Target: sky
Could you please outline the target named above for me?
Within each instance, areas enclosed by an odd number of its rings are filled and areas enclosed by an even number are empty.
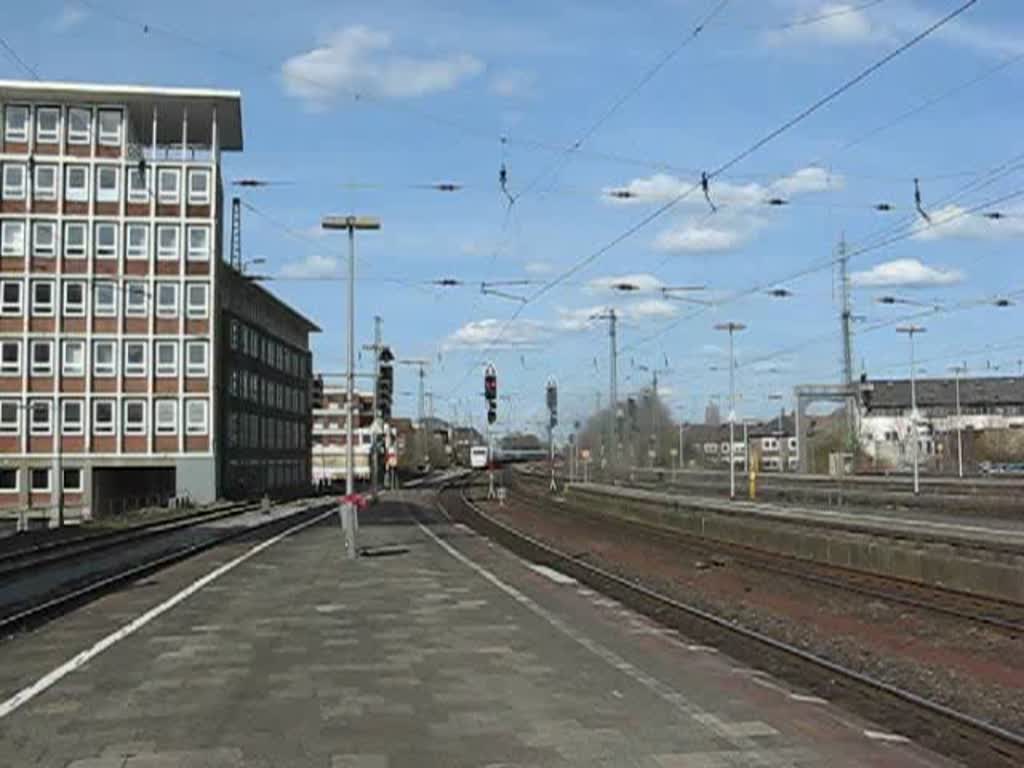
[[[956,363],[979,375],[1018,375],[1024,367],[1024,334],[1019,330],[1024,292],[1024,139],[1024,8],[1012,0],[980,0],[961,15],[761,146],[758,142],[962,4],[964,0],[687,0],[518,2],[377,0],[374,4],[303,0],[157,4],[103,0],[41,0],[5,10],[0,77],[62,80],[236,89],[243,93],[244,151],[224,157],[224,180],[259,179],[274,183],[262,188],[225,188],[243,199],[243,256],[259,260],[269,288],[323,327],[313,341],[316,368],[341,372],[345,363],[346,239],[318,228],[324,214],[377,215],[383,228],[357,237],[357,340],[371,342],[375,314],[399,359],[427,359],[436,415],[483,425],[482,366],[491,361],[498,369],[500,428],[539,429],[548,378],[559,382],[562,434],[609,395],[608,309],[619,315],[619,395],[641,391],[659,369],[659,393],[679,418],[700,419],[709,400],[728,397],[728,338],[716,324],[744,323],[734,342],[739,416],[768,416],[797,384],[841,382],[839,252],[844,241],[851,279],[854,372],[871,378],[906,377],[910,371],[908,339],[895,328],[910,321],[928,329],[915,338],[918,376],[943,376]],[[415,415],[416,369],[402,366],[396,375],[397,413]]]

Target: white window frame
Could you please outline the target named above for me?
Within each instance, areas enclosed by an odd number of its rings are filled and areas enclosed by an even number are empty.
[[[62,467],[61,487],[62,493],[81,493],[84,489],[84,470],[80,467]],[[66,482],[66,475],[70,472],[77,472],[77,484],[71,485]]]
[[[97,110],[97,123],[98,143],[103,146],[116,147],[120,147],[122,143],[122,138],[124,131],[124,114],[122,110],[118,109],[101,109]],[[117,117],[117,126],[115,130],[105,130],[103,123],[103,117],[112,115]]]
[[[29,489],[30,493],[47,493],[51,491],[52,487],[51,469],[48,467],[37,467],[28,467],[29,481]],[[44,472],[47,481],[45,487],[36,487],[34,484],[35,472]]]
[[[118,225],[114,222],[102,221],[104,222],[96,222],[94,226],[94,253],[96,259],[111,260],[118,258]],[[102,245],[101,231],[113,234],[113,241],[112,245]]]
[[[20,435],[21,431],[22,401],[11,399],[0,400],[0,434],[9,435]],[[13,414],[13,421],[9,420],[5,421],[4,416],[5,412],[9,415]]]
[[[155,374],[157,378],[176,378],[178,375],[179,351],[179,343],[176,341],[156,341],[154,344],[154,358]],[[172,360],[169,364],[161,359],[161,353],[169,348],[172,352]]]
[[[117,422],[117,413],[116,400],[104,398],[92,400],[92,435],[107,436],[116,434]],[[108,427],[101,422],[97,415],[100,407],[109,405],[111,418]]]
[[[82,164],[70,164],[65,166],[64,193],[64,199],[67,202],[84,203],[89,203],[90,178],[89,166]],[[72,174],[80,171],[84,177],[81,185],[71,185]]]
[[[149,261],[149,232],[150,228],[148,224],[134,223],[128,223],[125,228],[125,252],[127,260],[145,261]],[[137,245],[133,244],[133,234],[140,232],[143,234],[141,247]]]
[[[21,473],[19,469],[15,467],[4,467],[2,471],[13,473],[14,481],[14,486],[9,488],[0,486],[0,493],[17,493],[20,489],[20,477]]]
[[[136,165],[128,168],[127,175],[127,198],[129,203],[138,204],[147,204],[150,200],[151,194],[150,190],[151,176],[151,170],[148,165],[144,166]],[[138,182],[141,178],[142,184],[140,188]]]
[[[29,416],[29,434],[32,436],[49,436],[53,434],[53,404],[51,400],[47,399],[36,399],[28,401],[27,408]],[[37,413],[45,413],[46,419],[37,423],[35,417]]]
[[[62,315],[65,317],[84,317],[86,313],[86,299],[88,287],[84,281],[76,280],[63,281],[62,294]],[[78,302],[72,302],[69,296],[70,289],[77,286],[81,292],[81,300]]]
[[[181,227],[176,225],[157,225],[156,232],[157,261],[176,261],[180,259],[181,251]],[[163,232],[174,231],[174,245],[173,250],[165,248],[163,242]]]
[[[204,341],[187,341],[185,344],[185,375],[188,377],[205,377],[209,375],[209,344]],[[192,351],[195,349],[203,349],[203,358],[201,364],[193,364],[192,359]]]
[[[67,112],[67,143],[70,145],[90,145],[92,142],[93,124],[93,114],[92,109],[84,107],[70,107]],[[74,125],[74,120],[76,116],[84,116],[86,117],[87,125],[84,129],[76,129]]]
[[[123,401],[122,426],[122,433],[125,435],[147,435],[147,414],[146,401],[141,399],[127,399]],[[137,423],[131,422],[128,417],[130,407],[135,406],[140,409],[141,417],[141,422]]]
[[[56,304],[56,286],[54,280],[32,280],[30,283],[30,315],[36,317],[51,317],[55,316]],[[37,301],[36,289],[44,286],[48,286],[50,291],[50,298],[48,303]]]
[[[86,369],[86,350],[85,341],[80,339],[66,339],[61,342],[61,371],[63,377],[81,377],[85,375]],[[69,352],[72,348],[78,350],[79,361],[76,365],[69,362]]]
[[[179,430],[178,415],[178,400],[164,398],[154,400],[154,434],[159,435],[177,435]],[[161,413],[162,407],[166,408],[167,412]]]
[[[44,377],[53,376],[55,367],[54,354],[55,356],[55,345],[53,340],[45,339],[32,339],[29,343],[29,361],[30,375]],[[36,358],[36,351],[41,349],[48,349],[48,362],[37,365]]]
[[[147,376],[148,371],[147,349],[148,345],[145,341],[129,340],[124,342],[123,372],[126,378],[143,378]],[[130,361],[130,351],[134,351],[141,350],[142,358],[140,363]]]
[[[20,316],[24,314],[25,295],[24,284],[22,280],[15,279],[0,281],[0,316]],[[6,290],[8,286],[17,286],[18,299],[16,303],[6,301]]]
[[[115,317],[117,314],[117,287],[115,283],[110,281],[98,281],[93,284],[93,305],[92,312],[95,317]],[[99,297],[101,289],[109,289],[110,295],[110,299],[109,303],[100,301]]]
[[[59,107],[38,107],[36,111],[35,122],[36,142],[42,144],[55,144],[60,142],[61,116],[61,111]],[[51,131],[43,129],[42,115],[52,115],[56,118],[54,127]]]
[[[24,257],[26,253],[26,222],[21,220],[5,220],[0,223],[0,255],[11,257]],[[20,236],[12,233],[20,232]]]
[[[63,254],[66,259],[83,259],[87,258],[88,252],[88,226],[86,222],[80,221],[69,221],[64,223],[63,242]],[[71,232],[73,231],[81,233],[81,246],[73,246]],[[71,248],[75,248],[74,252]]]
[[[208,205],[211,201],[211,194],[212,174],[210,170],[205,168],[193,168],[188,170],[187,176],[188,180],[187,200],[189,205]],[[196,188],[192,182],[197,179],[203,179],[205,182],[205,187],[201,190]]]
[[[34,199],[42,201],[54,201],[58,198],[59,183],[58,185],[59,171],[58,166],[51,164],[36,164],[34,171],[33,188],[33,195]],[[48,171],[51,176],[51,184],[45,184],[41,179],[42,174]]]
[[[156,316],[160,318],[173,318],[178,317],[180,311],[179,290],[179,283],[170,281],[158,281],[156,284]],[[168,290],[173,297],[172,306],[164,302],[164,292]]]
[[[93,366],[93,376],[97,378],[114,378],[117,374],[117,343],[113,340],[107,339],[93,340],[92,360]],[[101,363],[99,351],[101,348],[110,350],[110,355],[111,359],[109,363]]]
[[[203,399],[190,399],[185,401],[186,419],[186,435],[207,435],[209,432],[209,405],[207,400]],[[195,408],[197,414],[201,414],[201,418],[197,419],[193,418]]]
[[[205,282],[191,282],[185,284],[186,298],[186,317],[195,319],[206,318],[209,316],[209,284]],[[197,290],[202,292],[203,300],[201,304],[193,304],[192,300],[193,296],[193,290]]]
[[[211,231],[210,227],[202,225],[192,225],[187,227],[187,259],[190,261],[209,261],[211,249]],[[193,246],[193,235],[204,235],[204,241],[201,246]]]
[[[29,107],[24,105],[12,104],[7,104],[4,110],[4,134],[6,142],[17,143],[27,143],[29,138],[29,130],[31,117]],[[24,117],[22,128],[13,128],[11,118],[13,114],[22,114]]]
[[[157,176],[157,199],[159,204],[166,205],[176,205],[180,204],[181,198],[181,173],[179,168],[159,168]],[[165,179],[169,180],[173,178],[174,182],[165,189]]]
[[[94,176],[95,180],[95,189],[94,198],[97,203],[116,203],[120,201],[120,170],[119,166],[111,165],[96,165]],[[113,173],[113,187],[104,187],[104,177]]]
[[[128,281],[123,283],[124,305],[123,312],[125,317],[147,317],[149,313],[149,303],[148,290],[145,282],[139,281]]]
[[[62,435],[83,435],[85,428],[85,401],[81,399],[72,399],[63,399],[61,402],[61,409],[60,422]],[[79,418],[76,422],[68,418],[68,412],[69,406],[77,406],[79,411]]]
[[[5,162],[3,166],[2,197],[6,200],[26,200],[28,191],[28,170],[25,164],[19,163]]]
[[[33,257],[44,258],[55,258],[58,251],[58,225],[56,221],[50,221],[33,221],[31,234],[32,238],[31,252]],[[39,233],[48,230],[50,233],[50,245],[43,247],[39,245],[40,238]]]

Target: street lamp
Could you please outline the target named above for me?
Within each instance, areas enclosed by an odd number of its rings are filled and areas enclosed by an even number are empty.
[[[914,336],[927,330],[922,326],[914,325],[906,325],[896,327],[896,332],[907,334],[910,342],[910,374],[911,396],[911,421],[913,433],[913,491],[915,495],[919,495],[919,444],[920,440],[917,422],[918,422],[916,395],[915,359],[914,350]]]
[[[247,270],[250,266],[266,264],[266,259],[262,257],[242,261],[240,267],[240,273],[246,276]]]
[[[348,291],[347,388],[346,443],[346,496],[340,511],[345,540],[346,557],[355,558],[357,554],[355,537],[357,527],[356,508],[354,502],[354,475],[353,416],[352,412],[355,389],[355,336],[354,327],[355,305],[355,230],[380,230],[379,218],[348,216],[327,216],[322,219],[322,228],[326,230],[347,230],[349,238]]]
[[[957,426],[958,476],[962,479],[964,474],[963,467],[962,432],[961,410],[960,389],[960,376],[967,371],[967,366],[964,364],[951,366],[950,369],[955,375],[955,402]]]
[[[729,428],[730,441],[729,450],[730,484],[730,499],[735,499],[736,493],[735,466],[734,458],[735,428],[736,409],[735,404],[735,389],[734,374],[735,370],[734,353],[734,334],[747,328],[743,323],[731,322],[715,324],[714,329],[729,332],[729,377],[730,399]]]

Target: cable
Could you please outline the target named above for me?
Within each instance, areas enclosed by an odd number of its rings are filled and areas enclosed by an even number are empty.
[[[9,56],[12,61],[21,67],[35,80],[41,80],[37,71],[23,60],[11,45],[0,35],[0,46]]]
[[[783,31],[819,23],[859,12],[880,4],[886,0],[868,0],[856,6],[840,6],[837,10],[825,12],[810,16],[795,19],[780,25],[744,25],[742,28],[757,31]]]

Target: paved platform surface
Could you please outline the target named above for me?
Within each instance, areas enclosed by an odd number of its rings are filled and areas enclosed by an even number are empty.
[[[88,768],[254,767],[417,768],[472,766],[642,766],[646,768],[790,768],[939,767],[949,763],[892,734],[675,635],[554,571],[521,561],[490,542],[412,503],[423,497],[407,492],[363,512],[360,544],[382,549],[355,562],[343,561],[336,517],[327,518],[252,553],[252,542],[219,548],[29,634],[5,641],[0,648],[0,765]]]

